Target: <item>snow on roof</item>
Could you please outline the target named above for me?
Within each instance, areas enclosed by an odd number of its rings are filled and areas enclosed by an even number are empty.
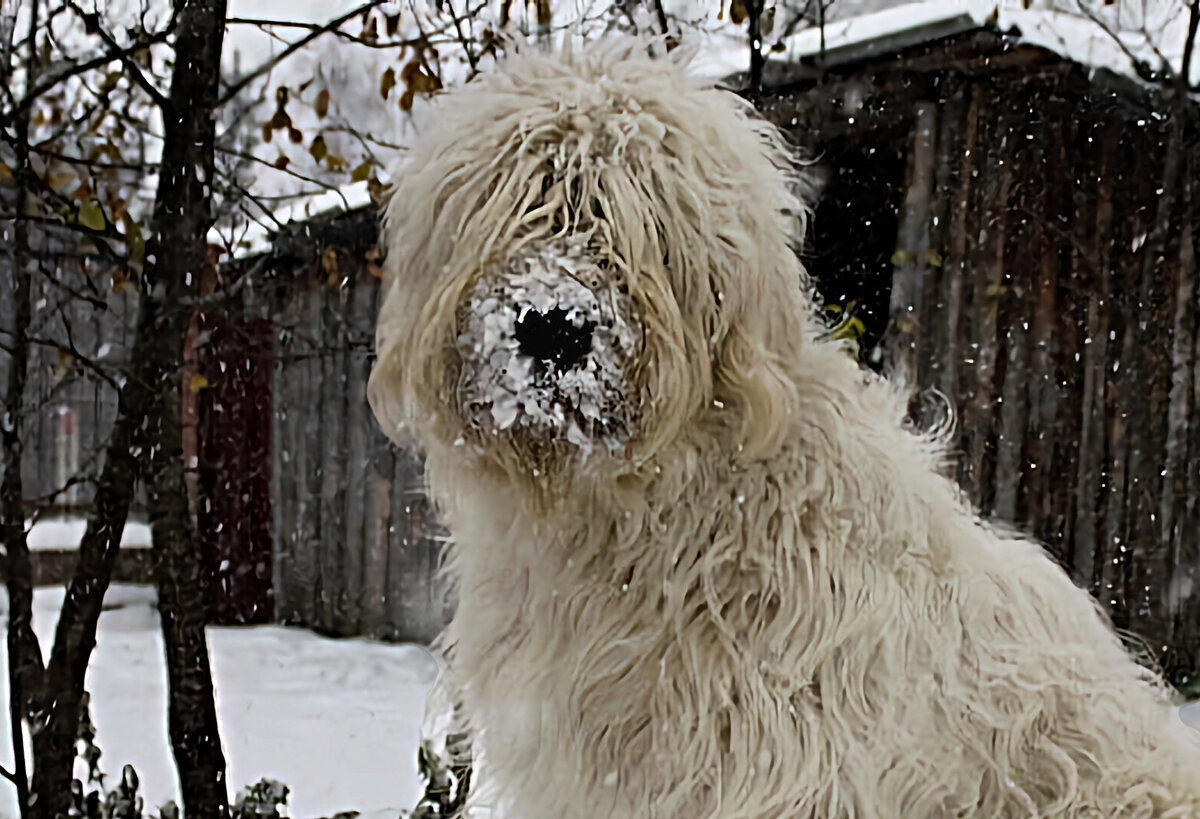
[[[826,65],[853,59],[865,59],[949,36],[983,28],[1017,35],[1020,43],[1040,47],[1092,69],[1103,68],[1137,78],[1134,57],[1156,68],[1164,58],[1177,67],[1181,62],[1186,31],[1186,16],[1166,4],[1148,3],[1149,9],[1136,19],[1120,18],[1121,6],[1088,8],[1081,4],[1068,11],[1052,7],[1030,8],[1004,0],[925,0],[829,23],[823,30],[810,27],[784,40],[785,50],[777,59],[794,62],[821,55],[823,47]],[[1193,77],[1200,81],[1200,61],[1193,68]]]
[[[1082,65],[1137,76],[1133,57],[1156,68],[1164,58],[1179,66],[1187,27],[1182,5],[1171,0],[1143,0],[1139,3],[1120,1],[1110,7],[1097,0],[930,0],[894,5],[878,0],[856,0],[851,11],[834,14],[822,30],[810,27],[782,40],[783,51],[768,53],[769,66],[782,66],[784,76],[792,74],[787,66],[817,59],[824,66],[877,57],[954,35],[985,29],[1015,35],[1020,43],[1042,47]],[[375,87],[379,73],[395,58],[386,52],[352,47],[330,41],[320,49],[303,49],[280,65],[271,84],[295,83],[307,77],[325,78],[306,93],[312,95],[317,87],[336,87],[335,108],[364,131],[384,135],[398,149],[420,128],[420,118],[434,107],[420,99],[410,115],[402,115],[395,105],[382,104]],[[749,58],[745,29],[715,16],[712,5],[696,0],[664,0],[664,7],[683,29],[685,44],[697,50],[691,66],[699,75],[737,86],[736,77],[744,77]],[[284,225],[335,210],[350,211],[370,204],[366,183],[354,183],[316,194],[297,196],[271,214],[251,213],[231,236],[228,224],[209,233],[212,242],[228,247],[235,258],[269,251],[274,236]],[[338,0],[331,7],[318,0],[233,0],[241,13],[321,19],[355,0]],[[259,31],[232,26],[227,59],[254,54],[257,60],[282,47],[286,40],[273,40]],[[259,164],[253,189],[258,193],[285,193],[295,185]],[[322,130],[314,114],[301,105],[293,110],[296,125],[311,135]],[[305,155],[305,146],[276,142],[255,147],[255,153],[269,159],[278,151]],[[444,65],[447,86],[461,80],[465,68],[450,61]],[[379,149],[389,166],[399,157],[398,151]],[[570,0],[555,0],[556,8],[569,12]],[[1192,72],[1200,82],[1199,59]]]
[[[250,223],[242,229],[232,234],[214,227],[209,231],[209,241],[229,249],[233,258],[240,258],[270,251],[275,234],[288,224],[307,221],[318,215],[335,211],[349,212],[370,205],[371,201],[367,181],[340,186],[317,194],[295,196],[268,217]]]

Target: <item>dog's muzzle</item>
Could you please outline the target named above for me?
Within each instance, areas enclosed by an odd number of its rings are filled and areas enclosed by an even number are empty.
[[[458,386],[458,401],[465,420],[474,428],[492,434],[526,434],[536,439],[566,440],[588,451],[598,446],[620,452],[634,431],[635,395],[629,380],[635,357],[641,346],[641,326],[629,298],[610,274],[584,251],[546,247],[540,251],[512,258],[506,265],[484,272],[459,311],[458,352],[462,363]]]

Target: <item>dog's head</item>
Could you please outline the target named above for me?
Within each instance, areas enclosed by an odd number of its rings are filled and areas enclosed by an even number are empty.
[[[384,221],[385,277],[370,395],[375,412],[389,436],[409,428],[424,446],[463,446],[514,471],[594,463],[638,470],[686,435],[716,435],[733,450],[753,454],[777,442],[794,401],[790,362],[813,334],[805,276],[794,250],[804,226],[792,163],[780,134],[733,94],[717,90],[690,76],[680,58],[650,59],[645,42],[620,40],[557,57],[522,53],[444,97],[398,171]]]

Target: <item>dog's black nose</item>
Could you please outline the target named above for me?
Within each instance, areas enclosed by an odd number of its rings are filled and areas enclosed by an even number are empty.
[[[521,354],[528,356],[540,364],[548,363],[562,373],[578,365],[591,350],[594,323],[588,322],[578,325],[568,317],[568,312],[560,308],[555,308],[545,313],[530,310],[515,325],[515,337]]]

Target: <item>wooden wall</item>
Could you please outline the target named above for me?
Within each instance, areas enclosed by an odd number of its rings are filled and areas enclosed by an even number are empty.
[[[811,155],[829,165],[862,164],[902,151],[902,173],[865,181],[883,198],[900,193],[891,225],[856,224],[852,215],[840,228],[853,234],[888,229],[896,236],[889,281],[868,289],[867,298],[885,298],[884,357],[928,397],[914,409],[919,417],[947,404],[959,421],[957,474],[984,514],[1031,530],[1109,611],[1117,625],[1139,636],[1177,682],[1194,685],[1200,648],[1200,348],[1196,255],[1200,232],[1194,179],[1200,166],[1196,112],[1101,71],[1094,78],[1035,49],[1004,49],[996,38],[979,36],[901,56],[892,62],[834,70],[761,103]],[[813,273],[822,284],[820,246]]]
[[[32,240],[38,247],[39,266],[33,277],[32,343],[24,402],[25,443],[23,465],[25,498],[29,512],[57,507],[84,507],[90,503],[108,435],[116,416],[117,398],[115,383],[128,366],[136,313],[136,295],[131,287],[115,286],[101,257],[91,257],[56,236],[35,229]],[[56,463],[61,428],[74,426],[77,471],[62,472]],[[0,257],[0,293],[12,294],[11,256],[4,252]],[[8,355],[0,352],[0,392],[7,386]],[[0,305],[0,327],[10,326],[12,304]],[[63,418],[64,409],[74,413],[73,419]]]
[[[422,462],[417,455],[391,446],[378,429],[366,400],[366,384],[372,361],[379,281],[371,272],[363,254],[374,245],[374,211],[354,214],[330,225],[309,225],[303,239],[281,241],[269,309],[276,328],[274,394],[275,413],[273,454],[276,617],[336,635],[366,635],[392,639],[428,641],[447,623],[450,608],[437,573],[439,565],[438,531],[423,491]]]

